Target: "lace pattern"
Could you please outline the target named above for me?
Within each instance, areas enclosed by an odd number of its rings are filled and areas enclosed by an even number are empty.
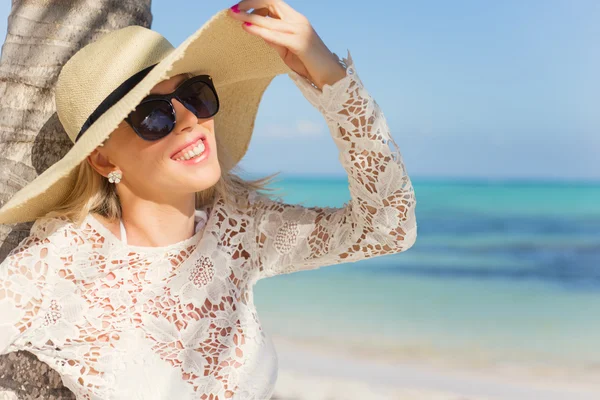
[[[416,240],[416,197],[398,146],[392,138],[384,115],[376,101],[369,94],[357,73],[349,49],[348,56],[340,63],[346,66],[346,76],[332,85],[324,85],[322,92],[307,79],[294,72],[288,74],[301,89],[310,103],[324,115],[339,152],[339,158],[348,175],[351,200],[341,208],[327,207],[305,207],[300,205],[286,204],[280,199],[274,200],[257,193],[251,194],[252,212],[254,226],[257,272],[255,280],[275,275],[347,262],[354,262],[371,257],[400,252],[410,248]]]
[[[268,333],[262,328],[253,297],[253,283],[264,277],[404,251],[414,243],[416,236],[415,197],[398,149],[391,137],[382,112],[360,81],[348,51],[346,77],[332,85],[325,85],[322,91],[297,73],[290,76],[302,93],[324,116],[340,151],[339,159],[348,173],[351,200],[341,208],[314,207],[286,204],[257,193],[240,193],[247,207],[231,208],[220,198],[200,213],[195,236],[164,248],[132,246],[122,242],[90,214],[80,227],[63,218],[40,218],[34,223],[30,236],[22,241],[0,265],[0,348],[3,353],[27,349],[60,374],[65,385],[80,399],[139,399],[164,398],[215,400],[233,399],[262,400],[271,398],[277,378],[277,354]]]

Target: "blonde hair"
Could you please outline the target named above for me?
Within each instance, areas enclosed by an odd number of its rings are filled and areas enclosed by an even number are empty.
[[[120,220],[122,213],[121,206],[114,183],[110,183],[107,178],[98,173],[85,158],[78,166],[76,181],[72,190],[62,202],[44,217],[66,217],[80,227],[89,212],[95,212],[111,220]],[[277,189],[267,187],[280,172],[261,178],[253,180],[245,180],[238,175],[243,169],[238,165],[232,166],[231,160],[227,151],[218,140],[220,136],[216,135],[218,161],[222,171],[221,176],[215,185],[207,189],[195,193],[195,203],[196,209],[213,202],[219,193],[226,205],[233,206],[244,206],[242,193],[253,191],[273,191]]]

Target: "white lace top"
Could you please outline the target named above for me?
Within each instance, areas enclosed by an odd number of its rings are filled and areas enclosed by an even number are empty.
[[[196,212],[196,233],[187,240],[163,247],[131,246],[118,238],[90,213],[80,227],[62,217],[36,219],[30,233],[0,265],[0,354],[27,349],[60,374],[64,384],[80,399],[220,399],[270,399],[277,379],[277,354],[267,333],[262,328],[253,300],[253,287],[258,279],[399,252],[409,249],[416,240],[415,195],[398,147],[391,136],[382,111],[364,87],[349,55],[340,62],[347,67],[345,78],[320,90],[298,74],[288,74],[309,102],[323,114],[339,152],[339,159],[348,175],[351,200],[340,208],[302,206],[275,200],[257,192],[244,193],[244,207],[226,206],[222,198]]]

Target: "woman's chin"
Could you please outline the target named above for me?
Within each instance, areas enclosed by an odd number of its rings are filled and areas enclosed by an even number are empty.
[[[189,191],[200,191],[211,187],[218,182],[221,176],[221,172],[220,167],[218,163],[216,163],[216,166],[207,166],[204,168],[185,174],[189,177],[185,181],[185,186],[191,190]],[[185,177],[180,174],[179,173],[177,181],[182,181]]]

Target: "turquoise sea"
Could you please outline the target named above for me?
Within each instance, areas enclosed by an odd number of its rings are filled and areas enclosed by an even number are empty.
[[[405,357],[536,364],[566,368],[599,369],[600,363],[600,183],[497,182],[419,179],[412,178],[417,200],[418,237],[416,244],[406,252],[264,279],[256,284],[255,301],[265,329],[272,334],[359,350],[370,355],[401,359]],[[281,188],[284,201],[309,206],[341,206],[350,199],[347,178],[324,179],[285,177],[272,186]]]

